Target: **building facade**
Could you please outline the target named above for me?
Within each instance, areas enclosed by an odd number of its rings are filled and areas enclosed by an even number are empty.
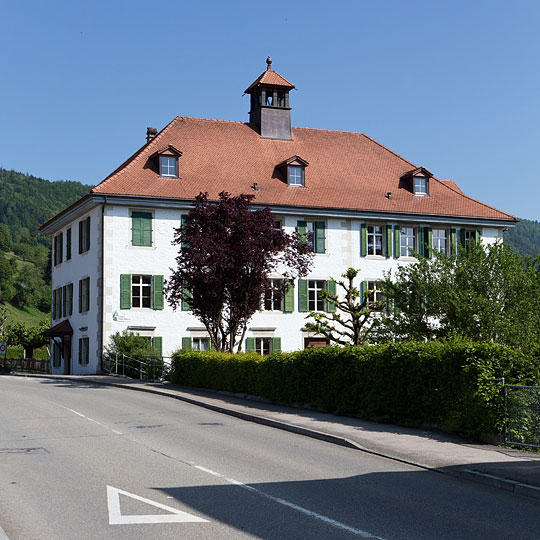
[[[270,58],[267,69],[247,90],[251,106],[249,123],[177,117],[160,132],[148,127],[146,144],[83,198],[42,225],[42,230],[52,236],[53,249],[52,296],[52,373],[92,374],[101,371],[102,352],[113,333],[127,330],[149,338],[157,354],[169,357],[177,348],[207,348],[210,342],[202,324],[186,309],[173,311],[163,296],[163,284],[171,272],[178,249],[171,241],[200,191],[217,200],[220,191],[254,194],[254,207],[269,207],[286,232],[308,232],[315,252],[313,270],[279,301],[270,294],[261,301],[261,310],[251,319],[244,347],[264,354],[279,349],[288,351],[321,344],[321,340],[303,329],[308,311],[326,309],[317,296],[319,289],[334,287],[331,278],[337,278],[349,267],[359,268],[363,286],[373,289],[388,271],[415,260],[410,251],[429,257],[435,249],[449,253],[475,239],[487,244],[501,239],[503,229],[515,224],[516,218],[466,196],[453,181],[438,180],[427,169],[414,165],[363,134],[292,127],[289,91],[295,86],[272,69]]]

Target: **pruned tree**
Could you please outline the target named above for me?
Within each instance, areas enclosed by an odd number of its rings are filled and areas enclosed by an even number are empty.
[[[380,319],[377,315],[385,306],[385,302],[375,300],[373,291],[367,290],[362,291],[353,283],[359,271],[350,267],[342,275],[343,280],[335,280],[337,285],[345,292],[341,296],[327,291],[319,291],[319,297],[326,301],[328,305],[333,306],[329,313],[315,312],[311,311],[306,317],[313,320],[305,324],[306,330],[316,333],[325,337],[332,343],[340,345],[361,345],[367,342],[380,323]]]
[[[278,274],[284,278],[284,289],[273,294],[283,294],[294,278],[306,276],[312,263],[313,254],[307,242],[296,233],[288,234],[276,225],[276,220],[269,208],[253,210],[250,205],[255,196],[242,194],[233,198],[228,192],[220,192],[218,202],[209,201],[207,193],[201,193],[195,200],[195,206],[187,215],[181,228],[177,229],[173,243],[180,247],[176,268],[165,284],[165,293],[170,304],[176,309],[184,304],[204,325],[216,350],[233,352],[241,349],[249,320],[260,307],[262,296],[272,289],[271,276]]]
[[[50,327],[50,324],[48,320],[43,320],[37,325],[32,327],[28,327],[23,323],[17,323],[6,326],[5,331],[6,340],[9,345],[15,346],[19,345],[24,348],[24,358],[33,358],[34,350],[49,343],[49,337],[44,337],[42,333]]]

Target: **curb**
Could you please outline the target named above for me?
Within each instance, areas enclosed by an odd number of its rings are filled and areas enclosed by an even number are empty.
[[[264,417],[242,412],[168,392],[169,391],[133,385],[127,385],[106,381],[87,380],[86,383],[91,383],[97,386],[108,386],[153,394],[174,399],[223,414],[259,424],[338,445],[420,468],[429,471],[472,481],[511,492],[520,495],[534,498],[540,501],[540,488],[530,485],[469,469],[451,471],[432,467],[406,459],[387,454],[367,448],[347,438],[303,427],[274,420]],[[57,376],[51,377],[41,374],[33,374],[12,373],[11,375],[26,377],[34,377],[55,380],[78,381],[80,380],[67,377]],[[2,530],[0,526],[0,540],[10,540],[2,536]]]

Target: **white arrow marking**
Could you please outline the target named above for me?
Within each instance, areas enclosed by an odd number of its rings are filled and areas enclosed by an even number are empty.
[[[107,485],[107,496],[109,515],[109,524],[144,524],[190,522],[207,522],[209,521],[199,517],[177,509],[142,497]],[[119,495],[121,494],[136,500],[170,512],[170,514],[164,515],[121,515]]]

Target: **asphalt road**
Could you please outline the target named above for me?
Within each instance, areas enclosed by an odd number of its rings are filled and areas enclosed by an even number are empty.
[[[540,503],[492,488],[453,478],[364,453],[241,420],[164,397],[114,388],[52,380],[1,376],[0,381],[0,524],[10,540],[135,539],[189,539],[207,540],[258,538],[271,540],[381,538],[386,540],[455,539],[538,539],[540,535]]]

